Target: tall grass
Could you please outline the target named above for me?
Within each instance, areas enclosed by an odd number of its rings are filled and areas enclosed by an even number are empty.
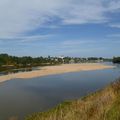
[[[102,90],[87,96],[81,99],[73,101],[67,102],[65,102],[50,110],[46,112],[36,113],[28,116],[25,120],[120,120],[120,80],[117,80],[117,81],[108,86],[104,89]]]

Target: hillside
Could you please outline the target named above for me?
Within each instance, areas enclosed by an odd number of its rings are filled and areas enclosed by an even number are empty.
[[[117,81],[111,84],[102,90],[98,91],[95,93],[89,95],[81,99],[67,102],[65,102],[50,110],[46,112],[37,113],[27,116],[25,120],[120,120],[120,80],[117,80]]]

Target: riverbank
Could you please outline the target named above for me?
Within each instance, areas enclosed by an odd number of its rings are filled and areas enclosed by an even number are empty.
[[[37,77],[49,75],[58,74],[66,73],[71,72],[83,71],[94,70],[107,69],[112,68],[115,66],[110,66],[97,63],[86,63],[82,64],[66,64],[55,66],[50,66],[42,67],[38,70],[37,70],[26,72],[15,73],[6,75],[0,76],[0,82],[2,82],[13,79],[19,78],[24,79]]]
[[[25,120],[119,120],[120,118],[120,80],[117,81],[111,84],[102,90],[98,91],[95,93],[89,95],[81,99],[67,102],[65,102],[50,110],[46,112],[36,113],[28,116]]]

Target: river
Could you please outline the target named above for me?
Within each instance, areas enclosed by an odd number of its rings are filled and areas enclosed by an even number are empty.
[[[52,75],[41,77],[34,78],[30,79],[16,79],[0,83],[0,120],[23,120],[26,115],[36,112],[45,111],[49,109],[66,100],[69,100],[78,99],[81,97],[98,90],[103,88],[110,83],[120,77],[120,68],[117,64],[115,68],[102,70],[86,71],[76,72],[72,73],[68,73],[57,75]]]

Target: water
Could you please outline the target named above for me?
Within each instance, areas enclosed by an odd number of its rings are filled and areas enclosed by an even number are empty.
[[[11,74],[13,73],[26,72],[37,70],[40,70],[42,68],[38,67],[32,67],[28,68],[24,68],[16,69],[12,69],[1,72],[0,71],[0,76]]]
[[[58,75],[53,75],[29,79],[18,79],[9,81],[2,83],[0,83],[0,120],[23,120],[25,116],[32,113],[41,111],[45,111],[66,100],[78,99],[79,98],[104,87],[119,77],[120,77],[120,68],[118,67],[116,68],[103,70],[87,71],[81,72],[69,73]],[[12,117],[14,118],[16,119],[12,119]]]

